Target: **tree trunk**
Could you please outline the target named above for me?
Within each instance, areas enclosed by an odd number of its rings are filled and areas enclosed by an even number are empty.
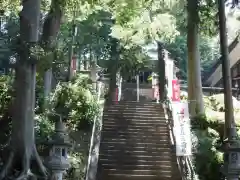
[[[109,64],[109,68],[108,68],[110,75],[109,90],[107,100],[108,103],[110,103],[115,100],[116,86],[116,76],[118,65],[119,56],[119,52],[117,51],[118,45],[118,43],[116,39],[113,39],[111,45],[111,59]]]
[[[195,109],[197,114],[204,114],[204,108],[203,95],[202,88],[201,71],[201,63],[199,47],[199,42],[198,33],[196,33],[196,51],[195,68],[195,86],[196,102],[196,109]]]
[[[109,64],[111,64],[109,68],[110,72],[110,78],[109,87],[109,91],[107,99],[107,103],[108,101],[109,103],[115,100],[116,86],[116,75],[117,71],[116,64],[114,60],[111,61],[114,61]]]
[[[45,70],[44,77],[44,109],[46,109],[48,104],[48,99],[52,89],[52,68],[48,69],[46,72]]]
[[[73,32],[75,31],[75,24],[73,24],[70,34],[71,36],[71,41],[69,45],[69,50],[68,54],[69,52],[69,58],[68,56],[69,60],[68,69],[67,82],[71,81],[71,80],[73,76],[72,61],[73,60],[74,48],[73,50],[75,36]]]
[[[223,1],[222,0],[218,0],[219,21],[220,33],[220,40],[222,60],[222,69],[224,90],[224,94],[225,114],[225,131],[224,138],[229,138],[227,139],[231,140],[237,136],[236,130],[236,126],[234,118],[233,104],[232,95],[232,83],[230,67],[229,59],[228,44],[227,39],[228,41],[227,35],[226,22],[225,9],[225,5]]]
[[[30,48],[34,47],[38,40],[38,33],[40,13],[40,0],[23,0],[22,3],[23,8],[20,14],[20,41],[21,45],[19,51],[19,59],[17,63],[16,72],[16,95],[14,105],[14,109],[12,125],[11,144],[11,150],[8,161],[5,165],[5,168],[1,171],[0,179],[5,178],[15,162],[21,162],[21,172],[17,179],[23,179],[30,175],[32,175],[30,169],[30,163],[32,158],[36,159],[42,173],[46,176],[46,172],[41,160],[37,152],[35,143],[34,126],[34,119],[35,97],[35,86],[36,66],[36,62],[34,56],[30,51]]]
[[[158,68],[159,66],[158,71],[159,71],[158,75],[159,91],[159,95],[160,97],[159,99],[162,103],[165,100],[166,96],[165,91],[166,93],[165,86],[165,69],[164,50],[163,44],[161,42],[157,42],[158,61]]]
[[[43,33],[41,39],[41,45],[45,52],[53,52],[54,51],[56,38],[58,34],[60,28],[62,16],[62,9],[61,4],[59,4],[58,0],[52,0],[50,10],[44,22],[43,29]],[[50,79],[52,76],[52,72],[51,67],[45,71],[44,80],[44,90],[45,88],[44,97],[44,105],[46,105],[48,104],[47,99],[48,96],[51,91],[52,81],[52,79]],[[48,60],[52,62],[55,59],[50,59]],[[57,56],[52,56],[55,57]]]
[[[198,40],[198,24],[199,20],[198,13],[198,4],[197,0],[188,0],[187,11],[188,9],[188,33],[187,37],[188,55],[188,93],[189,107],[189,111],[191,116],[195,116],[197,112],[198,113],[204,113],[204,108],[202,94],[201,72],[200,59]]]

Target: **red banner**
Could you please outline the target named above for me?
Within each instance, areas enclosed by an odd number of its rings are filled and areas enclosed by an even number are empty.
[[[172,101],[178,101],[179,103],[180,99],[180,86],[178,80],[179,79],[175,79],[173,80],[172,81]]]

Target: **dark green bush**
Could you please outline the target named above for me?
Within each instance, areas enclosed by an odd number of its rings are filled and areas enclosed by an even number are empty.
[[[222,143],[221,136],[222,138],[221,130],[219,133],[219,127],[220,125],[211,121],[206,118],[206,116],[197,116],[192,120],[193,128],[192,130],[196,137],[197,137],[198,141],[195,154],[194,153],[195,165],[196,171],[198,175],[200,180],[218,180],[224,177],[220,171],[221,166],[223,162],[223,153],[219,151],[218,147],[221,146],[221,141]]]

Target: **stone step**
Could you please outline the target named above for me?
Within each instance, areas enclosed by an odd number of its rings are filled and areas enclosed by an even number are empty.
[[[131,117],[133,116],[140,117],[138,116],[146,118],[147,119],[153,117],[153,118],[166,119],[166,118],[164,114],[160,114],[146,113],[142,114],[141,112],[137,112],[131,113],[129,112],[125,113],[127,112],[122,112],[118,111],[120,112],[109,112],[105,113],[104,111],[103,116],[103,117],[106,116],[110,116],[119,117],[117,116],[124,117]]]
[[[150,125],[146,125],[136,124],[138,123],[132,124],[127,122],[127,123],[123,121],[122,123],[118,122],[114,123],[109,123],[109,121],[107,122],[103,121],[102,127],[105,128],[109,128],[116,129],[116,128],[120,130],[120,129],[124,129],[126,131],[133,129],[134,130],[141,129],[141,130],[145,129],[146,133],[148,131],[155,130],[153,131],[164,130],[168,130],[168,126],[163,124]]]
[[[149,117],[139,116],[141,115],[137,116],[132,116],[116,115],[104,115],[102,121],[105,122],[109,121],[110,122],[125,122],[137,124],[140,123],[149,124],[158,123],[162,125],[164,124],[167,125],[171,122],[164,118],[155,117],[153,116]]]
[[[119,103],[117,104],[106,105],[105,108],[107,109],[111,109],[126,108],[137,108],[142,109],[146,108],[153,109],[158,109],[164,111],[164,109],[162,105],[156,104],[142,104],[126,103]]]
[[[129,101],[123,100],[125,101],[113,101],[110,103],[106,103],[109,104],[113,103],[111,104],[118,105],[123,105],[125,104],[130,105],[134,105],[132,104],[137,105],[153,105],[162,106],[162,104],[160,103],[155,102],[157,101],[138,101],[140,102],[133,100],[134,101]]]
[[[147,121],[145,120],[154,121],[167,122],[167,119],[163,117],[150,115],[147,116],[139,114],[126,115],[124,114],[104,114],[103,116],[103,120],[107,119],[114,120],[132,120]]]
[[[119,139],[115,138],[116,139],[107,138],[103,138],[101,139],[102,143],[109,143],[120,144],[118,145],[122,144],[129,145],[131,142],[132,146],[141,146],[143,144],[147,145],[152,144],[156,144],[156,146],[160,145],[164,146],[162,145],[169,145],[170,147],[170,139],[163,139],[165,138],[157,139],[157,138],[150,140],[134,139],[135,138],[125,139],[127,140],[123,139]]]
[[[138,122],[139,120],[139,123],[143,122],[148,123],[146,122],[152,123],[154,122],[162,124],[162,123],[166,123],[166,124],[170,121],[166,119],[167,118],[152,116],[150,116],[146,117],[148,116],[134,115],[129,116],[123,115],[118,115],[114,114],[116,115],[105,114],[104,116],[103,114],[103,119],[101,120],[106,121],[107,121],[107,120],[116,122],[119,121],[126,121],[130,122],[128,121]]]
[[[107,113],[109,114],[103,114],[103,119],[113,118],[116,119],[123,119],[121,120],[128,119],[133,119],[148,120],[153,120],[166,121],[167,119],[165,117],[161,116],[156,116],[151,114],[143,115],[141,113],[135,114],[126,114],[118,113],[120,114],[112,113],[114,114]]]
[[[150,116],[149,114],[149,116],[133,115],[129,116],[117,114],[107,114],[103,115],[103,120],[116,121],[132,121],[147,122],[151,122],[149,123],[154,122],[168,122],[170,121],[166,119],[166,118],[154,116]]]
[[[154,147],[154,143],[155,145],[155,147],[161,147],[159,146],[166,147],[171,146],[170,144],[170,140],[156,140],[144,141],[132,139],[126,141],[118,140],[109,140],[106,139],[102,140],[102,145],[103,143],[105,144],[109,144],[111,143],[117,146],[117,145],[122,146],[120,145],[125,146],[134,147],[132,146],[141,147],[150,147],[148,146]],[[119,147],[120,149],[124,149],[124,147]]]
[[[172,152],[168,151],[165,151],[161,150],[163,151],[158,150],[158,151],[153,149],[143,150],[131,150],[115,149],[110,149],[103,151],[106,152],[111,155],[137,155],[141,154],[139,155],[158,155],[156,156],[160,155],[167,156],[172,156]]]
[[[149,119],[141,117],[142,116],[136,117],[127,117],[120,116],[116,117],[107,117],[102,119],[102,122],[114,122],[118,123],[118,122],[122,123],[120,122],[125,122],[131,124],[143,124],[148,125],[146,124],[152,125],[153,123],[156,124],[163,125],[167,125],[170,123],[165,119],[153,118],[149,118]]]
[[[168,122],[158,121],[150,121],[152,122],[140,121],[139,122],[136,120],[115,120],[117,119],[113,120],[114,119],[106,120],[106,119],[102,121],[102,126],[112,126],[110,125],[114,126],[118,125],[121,126],[125,126],[142,127],[146,127],[146,128],[148,127],[161,128],[159,127],[166,128],[167,130],[168,126]]]
[[[157,113],[153,113],[149,111],[150,112],[143,113],[140,111],[106,111],[108,112],[104,111],[103,115],[124,115],[128,116],[135,115],[143,115],[144,117],[150,115],[156,117],[165,118],[165,114],[163,113],[159,113],[161,112]]]
[[[151,144],[140,146],[136,146],[132,144],[130,144],[127,146],[122,146],[122,144],[113,144],[105,143],[101,143],[100,147],[100,151],[105,151],[119,149],[123,149],[127,151],[128,150],[136,151],[140,151],[143,150],[141,151],[153,150],[151,151],[155,150],[161,152],[172,152],[176,150],[173,150],[171,145],[167,144],[159,145],[161,146],[156,146],[155,144],[151,145]]]
[[[119,173],[118,174],[114,173],[116,174],[105,174],[107,175],[103,174],[101,177],[100,175],[98,180],[183,180],[178,176],[179,178],[178,179],[174,178],[171,176],[166,177],[166,176],[164,177],[156,175],[127,175]]]
[[[167,121],[159,120],[154,120],[154,119],[152,120],[148,119],[150,120],[140,119],[119,119],[109,118],[107,119],[103,119],[103,122],[106,123],[121,123],[119,124],[125,123],[135,125],[152,125],[156,126],[154,125],[161,126],[159,125],[163,126],[167,126],[169,123]]]
[[[163,104],[161,104],[154,102],[148,101],[150,102],[145,102],[131,101],[120,101],[117,103],[122,104],[135,104],[144,105],[148,104],[161,106]]]
[[[110,106],[106,106],[105,105],[104,110],[117,110],[121,111],[124,110],[128,110],[133,111],[131,110],[140,111],[149,111],[160,112],[164,113],[164,108],[160,107],[162,106],[146,105],[142,106],[144,105],[137,106],[139,105],[112,105]]]
[[[101,140],[103,141],[110,142],[126,142],[133,141],[135,143],[146,143],[144,142],[149,143],[149,142],[164,143],[168,143],[170,142],[170,138],[168,136],[154,137],[153,137],[150,139],[138,137],[133,137],[129,136],[128,138],[118,137],[117,136],[113,137],[102,136]]]
[[[149,107],[147,106],[152,107],[159,108],[163,108],[163,105],[161,104],[159,104],[155,102],[140,102],[120,101],[116,102],[116,100],[114,103],[108,104],[106,102],[105,107],[111,107],[115,106],[118,107],[122,107],[127,106],[132,107],[136,106],[134,107]]]
[[[129,136],[134,137],[144,138],[148,139],[158,137],[158,138],[164,136],[169,136],[169,132],[168,130],[164,131],[154,132],[146,132],[148,131],[142,132],[131,132],[131,134],[127,133],[129,132],[124,131],[120,131],[116,132],[115,130],[109,131],[104,130],[104,131],[101,132],[101,135],[107,137],[113,137],[128,138]]]
[[[146,143],[147,142],[143,142],[139,141],[137,142],[133,140],[128,140],[130,141],[102,141],[102,144],[113,144],[117,146],[118,145],[133,147],[133,146],[138,147],[162,147],[160,146],[165,147],[170,147],[169,142],[167,141],[150,141]],[[120,148],[123,149],[123,148],[124,147]]]
[[[106,149],[100,149],[100,155],[107,157],[114,157],[114,159],[117,158],[127,157],[131,159],[133,157],[140,159],[141,159],[141,157],[145,158],[145,156],[148,157],[156,157],[154,158],[160,157],[164,159],[166,158],[170,160],[171,160],[171,156],[175,154],[175,153],[170,151],[160,150],[157,151],[153,149],[149,149],[142,151],[132,150],[131,152],[130,148],[127,152],[127,150],[119,149],[119,151],[117,151]],[[125,163],[125,160],[121,160],[124,161]],[[162,160],[161,158],[160,160]]]
[[[103,126],[102,129],[104,131],[124,131],[126,135],[127,134],[131,134],[133,132],[140,132],[138,133],[146,132],[144,133],[164,132],[166,133],[169,132],[166,128],[160,127],[162,128],[155,129],[151,128],[153,129],[138,128],[134,128],[128,127],[127,129],[124,127],[117,127],[119,128],[115,127],[116,128],[112,127]]]
[[[116,130],[122,131],[124,130],[125,132],[130,134],[130,133],[134,131],[135,132],[169,132],[167,128],[165,127],[160,127],[147,129],[143,127],[127,127],[129,128],[121,127],[105,126],[103,126],[102,129],[104,131],[118,131]]]
[[[127,165],[131,166],[140,165],[150,165],[150,166],[154,165],[158,165],[162,164],[167,166],[171,166],[176,164],[176,162],[172,162],[172,159],[171,161],[168,159],[139,159],[136,161],[131,160],[133,159],[110,159],[107,157],[103,158],[102,156],[100,160],[99,158],[99,163],[103,164],[101,165],[108,164],[114,164]]]
[[[150,114],[151,114],[150,118],[152,116],[154,117],[165,118],[165,114],[158,112],[144,111],[146,112],[138,111],[104,111],[103,115],[122,115],[126,116],[139,115],[143,115],[143,117],[145,117]]]
[[[106,146],[113,145],[114,145],[119,148],[123,149],[123,148],[127,147],[131,148],[132,147],[150,147],[148,148],[152,147],[156,148],[163,147],[171,147],[170,143],[166,141],[161,141],[163,142],[158,141],[158,143],[154,142],[138,142],[130,141],[126,142],[112,141],[101,141],[101,146],[104,145],[108,145]]]
[[[104,174],[108,175],[112,175],[121,174],[133,176],[136,175],[142,176],[145,175],[156,175],[162,177],[173,177],[173,174],[177,174],[177,172],[169,170],[159,170],[161,169],[155,170],[147,170],[149,169],[141,170],[143,169],[139,170],[126,170],[110,169],[104,169]],[[122,180],[125,180],[123,175]],[[159,179],[161,179],[160,177]]]
[[[125,122],[131,124],[144,124],[148,125],[146,124],[153,125],[151,124],[158,125],[168,125],[169,123],[168,121],[164,119],[165,120],[161,119],[148,119],[140,117],[138,118],[124,118],[120,117],[116,118],[112,117],[110,117],[102,119],[102,122],[116,123],[120,123]]]
[[[174,169],[172,168],[173,164],[169,165],[163,163],[161,164],[162,163],[156,164],[135,164],[137,165],[121,164],[118,163],[114,164],[103,163],[99,162],[102,164],[100,165],[104,167],[104,169],[115,169],[120,171],[123,170],[161,170],[159,171],[166,170],[170,170]]]
[[[146,129],[146,131],[150,129],[156,129],[154,130],[163,129],[167,129],[166,125],[163,124],[161,125],[162,124],[152,125],[139,124],[135,123],[137,124],[132,124],[127,122],[127,123],[123,121],[121,124],[119,122],[111,123],[107,122],[103,122],[102,128],[103,127],[108,127],[117,128],[115,127],[122,128],[126,128],[126,130],[129,128],[137,128],[135,129],[141,128]]]
[[[147,112],[160,113],[164,114],[164,111],[162,109],[156,108],[143,108],[129,107],[125,107],[119,108],[114,107],[110,108],[105,108],[106,113],[107,112],[112,112],[110,111],[115,112],[121,111],[132,112],[137,112],[135,111],[139,112],[143,112],[141,113]]]
[[[125,159],[125,158],[130,160],[133,161],[142,159],[142,160],[146,159],[151,160],[167,160],[172,161],[172,154],[170,153],[167,155],[163,153],[162,155],[160,151],[159,154],[123,154],[125,153],[120,154],[118,153],[114,154],[110,154],[106,153],[106,150],[105,153],[101,154],[101,150],[99,156],[99,157],[101,160],[101,158],[106,159],[114,159],[118,160]],[[123,160],[124,162],[126,161],[124,160]]]
[[[104,107],[104,111],[139,111],[137,112],[145,111],[156,112],[163,113],[165,112],[163,108],[162,107],[152,106],[134,106],[136,105],[132,106],[124,105],[120,106],[114,105],[112,106]]]

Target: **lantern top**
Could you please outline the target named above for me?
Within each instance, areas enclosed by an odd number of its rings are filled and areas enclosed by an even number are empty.
[[[61,146],[71,147],[72,145],[70,141],[69,136],[67,134],[65,126],[63,122],[61,121],[63,120],[58,120],[55,124],[55,131],[52,137],[52,138],[48,143],[49,145],[56,146],[56,145]]]

